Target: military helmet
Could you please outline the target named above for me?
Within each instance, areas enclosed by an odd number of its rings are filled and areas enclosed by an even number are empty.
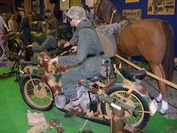
[[[47,8],[45,10],[44,8],[44,13],[51,13],[51,10]]]
[[[66,16],[67,16],[72,19],[81,20],[87,20],[86,13],[84,9],[85,8],[83,8],[79,6],[72,6],[68,11],[66,14]]]

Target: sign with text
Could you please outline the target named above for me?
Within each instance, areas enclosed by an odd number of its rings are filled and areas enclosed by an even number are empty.
[[[139,0],[125,0],[126,4],[127,3],[139,2]]]
[[[146,14],[151,15],[174,15],[175,11],[175,0],[158,0],[160,1],[156,0],[148,0],[148,9],[147,7],[148,11],[147,11],[148,13]]]
[[[81,4],[81,0],[70,0],[70,7],[73,6],[79,6]]]
[[[142,19],[142,10],[140,9],[134,9],[130,10],[124,10],[122,11],[122,15],[129,19],[137,20],[138,21]]]
[[[60,10],[68,10],[69,8],[69,0],[60,0]]]

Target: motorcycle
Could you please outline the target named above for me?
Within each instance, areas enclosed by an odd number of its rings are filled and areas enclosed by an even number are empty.
[[[143,129],[149,121],[150,117],[154,115],[157,110],[157,104],[155,100],[150,98],[147,91],[144,90],[143,86],[140,85],[141,80],[145,77],[146,74],[144,70],[127,70],[120,67],[118,70],[115,64],[113,68],[115,75],[115,79],[111,80],[108,75],[108,78],[103,77],[100,75],[87,79],[83,79],[76,84],[77,92],[77,97],[79,98],[80,104],[84,110],[85,114],[82,118],[97,122],[104,124],[109,125],[113,107],[122,108],[120,107],[126,108],[125,113],[125,123],[141,129]],[[20,89],[22,97],[28,106],[34,109],[43,111],[47,111],[51,109],[55,106],[60,110],[67,112],[72,107],[69,100],[64,96],[62,88],[61,79],[63,74],[71,69],[76,66],[61,66],[57,63],[49,64],[51,58],[46,55],[45,53],[41,52],[38,58],[39,66],[26,66],[21,72],[20,70],[19,81]],[[104,100],[100,100],[99,97],[109,97],[113,99],[113,103],[104,102]]]

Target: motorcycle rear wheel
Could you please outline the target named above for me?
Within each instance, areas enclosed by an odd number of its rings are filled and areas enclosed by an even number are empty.
[[[53,106],[53,94],[51,89],[47,83],[44,83],[44,84],[40,90],[37,88],[39,83],[41,79],[41,77],[37,75],[31,75],[31,79],[30,76],[25,77],[22,82],[20,86],[21,94],[23,99],[29,107],[33,108],[32,109],[44,111],[50,110]]]
[[[131,106],[138,107],[139,109],[139,114],[138,112],[137,116],[132,115],[127,111],[125,111],[125,123],[129,123],[128,124],[138,128],[143,129],[146,125],[148,122],[150,118],[150,113],[146,113],[149,112],[149,108],[148,104],[142,96],[138,93],[134,91],[131,93],[128,99],[125,99],[124,97],[127,93],[128,89],[124,88],[113,88],[106,92],[108,95],[114,98],[118,101],[126,103],[130,105]],[[101,105],[101,109],[103,114],[111,114],[112,112],[112,107],[107,103],[102,103]]]

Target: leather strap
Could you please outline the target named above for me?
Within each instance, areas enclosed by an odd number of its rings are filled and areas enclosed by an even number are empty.
[[[100,56],[104,55],[104,52],[102,51],[98,53],[95,53],[87,55],[87,58],[98,56]]]

